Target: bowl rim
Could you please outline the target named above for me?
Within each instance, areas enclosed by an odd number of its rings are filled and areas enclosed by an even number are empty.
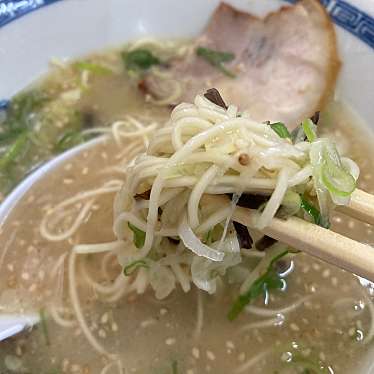
[[[333,22],[347,31],[374,50],[374,18],[367,12],[347,0],[319,0],[329,14]],[[52,4],[62,1],[63,0],[2,0],[0,3],[0,28],[32,12]],[[296,0],[282,0],[280,1],[293,4],[298,1]]]

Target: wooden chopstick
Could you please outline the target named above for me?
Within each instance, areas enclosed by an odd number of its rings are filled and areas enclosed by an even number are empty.
[[[329,230],[308,222],[296,217],[290,217],[285,220],[275,218],[271,221],[270,225],[263,230],[263,233],[292,247],[298,249],[327,262],[365,278],[374,281],[374,248],[368,245],[361,243]],[[233,219],[238,222],[249,227],[254,227],[255,220],[258,216],[258,212],[253,210],[237,207],[234,212]]]
[[[337,207],[337,210],[347,215],[357,219],[364,222],[374,225],[374,196],[368,193],[358,189],[356,189],[352,194],[350,203],[345,206],[341,206]]]

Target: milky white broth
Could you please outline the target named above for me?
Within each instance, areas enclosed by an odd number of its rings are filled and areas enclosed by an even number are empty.
[[[369,290],[363,287],[355,276],[304,254],[298,254],[294,259],[295,269],[287,278],[287,291],[271,291],[268,308],[272,310],[295,306],[294,310],[284,313],[284,318],[259,316],[244,311],[233,323],[227,319],[227,312],[238,292],[235,287],[220,284],[217,294],[209,295],[193,287],[187,295],[178,289],[163,301],[157,300],[150,289],[141,295],[129,294],[114,303],[105,303],[83,279],[82,265],[96,281],[110,282],[121,270],[113,256],[109,261],[107,279],[102,271],[104,255],[79,255],[77,278],[80,302],[90,329],[107,351],[117,354],[126,373],[208,373],[223,374],[239,372],[248,373],[352,373],[357,371],[361,361],[371,347],[370,332],[374,323],[371,319],[372,302]],[[65,260],[65,272],[55,276],[52,270],[58,259],[78,243],[97,243],[115,240],[112,229],[114,193],[98,197],[89,216],[76,233],[68,240],[56,242],[47,241],[40,236],[39,228],[42,218],[51,207],[81,191],[96,188],[111,179],[122,179],[122,175],[106,169],[117,164],[123,147],[108,139],[62,164],[33,186],[18,203],[0,229],[0,312],[45,311],[48,339],[40,325],[16,337],[0,343],[0,374],[8,373],[9,362],[16,367],[15,373],[99,373],[110,362],[105,356],[97,354],[87,341],[71,312]],[[326,110],[319,125],[323,132],[335,139],[343,149],[361,168],[360,188],[374,194],[371,166],[374,162],[373,139],[346,107],[334,102]],[[144,103],[138,93],[124,77],[120,82],[112,77],[101,77],[78,105],[95,107],[102,122],[120,117],[124,113],[118,97],[127,97],[125,106],[135,115],[154,112],[159,122],[166,118],[170,110]],[[372,227],[334,212],[332,229],[363,242],[372,243],[374,235]],[[56,324],[49,314],[52,307],[63,304],[68,310],[64,316],[73,326],[64,328]],[[319,364],[330,368],[323,371],[313,371]],[[264,300],[260,298],[251,305],[263,306]],[[106,373],[120,372],[114,364]]]

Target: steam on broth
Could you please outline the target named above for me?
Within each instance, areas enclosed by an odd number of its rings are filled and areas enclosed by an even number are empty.
[[[238,294],[238,285],[231,285],[230,273],[217,279],[217,291],[211,295],[198,289],[189,281],[185,290],[179,285],[160,301],[145,281],[146,263],[139,263],[124,276],[115,251],[71,256],[72,246],[83,244],[116,243],[113,231],[113,198],[122,188],[124,166],[145,148],[155,130],[167,121],[180,87],[176,81],[158,88],[162,93],[162,100],[143,92],[143,73],[154,65],[166,64],[170,58],[182,58],[191,47],[191,42],[139,41],[121,50],[108,51],[68,64],[55,63],[54,71],[43,80],[14,99],[3,122],[0,168],[0,186],[4,196],[31,170],[51,157],[95,136],[108,134],[58,167],[31,187],[1,225],[0,280],[0,312],[24,313],[32,311],[41,315],[42,321],[31,330],[0,343],[0,373],[171,373],[346,373],[359,372],[360,364],[371,348],[374,336],[373,286],[357,277],[302,253],[288,257],[282,265],[289,269],[284,290],[273,290],[254,299],[233,322],[226,315]],[[373,194],[371,165],[374,160],[371,137],[354,114],[343,103],[331,102],[321,114],[318,126],[321,132],[341,146],[339,151],[356,162],[361,170],[360,187]],[[374,233],[370,226],[333,211],[331,218],[332,229],[363,242],[372,243]],[[264,255],[263,251],[248,251],[246,261],[254,268]],[[132,232],[128,231],[126,241],[132,246]],[[81,315],[75,309],[78,299]],[[80,250],[89,252],[90,246]]]

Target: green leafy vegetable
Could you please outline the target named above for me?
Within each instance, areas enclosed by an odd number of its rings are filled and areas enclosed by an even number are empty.
[[[320,363],[316,360],[309,359],[303,356],[299,353],[292,352],[292,358],[288,365],[294,366],[298,368],[303,370],[302,373],[305,374],[329,374],[330,372],[326,366]]]
[[[0,158],[0,169],[5,169],[22,154],[28,144],[30,132],[32,128],[31,119],[31,114],[40,109],[49,99],[47,95],[41,91],[37,90],[32,90],[20,94],[14,97],[6,110],[6,118],[2,124],[0,134],[0,143],[8,143],[8,147]]]
[[[86,61],[79,61],[73,64],[73,66],[77,69],[83,71],[89,71],[97,75],[106,75],[114,73],[111,69],[107,67],[97,63],[94,63]]]
[[[28,139],[28,131],[23,131],[8,148],[5,153],[1,156],[0,161],[0,170],[4,170],[5,169],[20,156],[27,146],[29,140]]]
[[[144,246],[145,238],[145,232],[139,229],[136,226],[132,225],[129,221],[128,226],[131,230],[132,230],[134,235],[133,239],[134,243],[137,248],[141,248]]]
[[[87,139],[82,135],[81,131],[77,130],[68,130],[60,136],[55,146],[55,150],[58,152],[62,152],[82,143]]]
[[[40,322],[42,331],[45,341],[46,345],[50,345],[50,339],[47,325],[46,316],[44,308],[43,308],[39,310]]]
[[[15,139],[16,137],[24,132],[24,130],[17,128],[13,129],[9,129],[8,131],[4,131],[0,133],[0,143],[6,143],[11,141]]]
[[[235,57],[234,53],[217,51],[204,47],[199,46],[196,50],[196,55],[206,60],[210,64],[215,67],[216,67],[226,75],[232,78],[236,78],[236,75],[225,67],[224,63],[232,61]]]
[[[211,244],[212,240],[213,229],[210,230],[204,235],[203,242],[208,245]]]
[[[142,71],[147,70],[154,65],[159,65],[160,61],[157,57],[152,54],[152,52],[146,49],[140,49],[142,48],[127,52],[123,52],[122,57],[126,70],[132,72]]]
[[[125,276],[129,276],[136,270],[141,267],[145,268],[149,268],[149,266],[145,260],[137,260],[139,261],[135,261],[128,265],[124,267],[123,271]]]
[[[307,138],[309,142],[312,142],[316,140],[317,139],[316,132],[316,126],[311,119],[305,119],[302,123],[302,127]]]
[[[287,128],[284,124],[280,122],[275,122],[277,123],[271,123],[270,126],[273,130],[275,132],[282,138],[291,138],[291,134],[289,132]]]
[[[272,259],[264,274],[259,277],[252,285],[247,292],[239,296],[233,305],[228,314],[228,319],[231,321],[235,319],[245,307],[248,304],[259,296],[263,294],[272,289],[280,289],[283,287],[284,283],[283,279],[279,276],[274,267],[274,266],[277,261],[288,253],[288,250],[284,250]]]
[[[14,97],[11,102],[7,110],[7,117],[4,126],[10,129],[28,129],[30,120],[30,115],[41,108],[49,99],[48,95],[41,91],[37,90],[32,90],[30,91],[24,92]]]
[[[328,220],[323,219],[322,215],[321,215],[319,210],[312,205],[306,198],[307,197],[303,196],[301,198],[301,207],[312,219],[314,223],[320,226],[325,228],[329,228],[330,224]]]

